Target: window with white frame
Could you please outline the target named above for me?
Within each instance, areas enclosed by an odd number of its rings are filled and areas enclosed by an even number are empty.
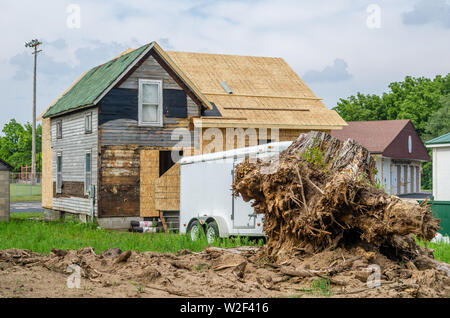
[[[162,94],[162,81],[158,80],[148,80],[140,79],[139,82],[139,125],[144,126],[162,126],[163,124]]]
[[[85,115],[85,133],[88,134],[92,132],[92,112],[90,112]]]
[[[85,194],[88,194],[89,189],[91,185],[91,178],[92,174],[91,172],[92,168],[91,151],[89,150],[85,152],[85,187],[84,185]]]
[[[57,193],[61,193],[62,191],[62,153],[60,152],[58,153],[57,154],[57,172],[56,187],[56,191]]]

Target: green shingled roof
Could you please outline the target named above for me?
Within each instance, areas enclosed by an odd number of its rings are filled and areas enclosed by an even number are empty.
[[[89,71],[67,92],[45,113],[43,117],[53,116],[58,114],[86,106],[93,105],[95,101],[120,75],[152,44],[147,44],[127,54],[123,55],[104,64],[93,68]]]
[[[450,143],[450,132],[448,133],[443,135],[435,138],[427,142],[426,141],[426,145],[443,144],[445,144]]]

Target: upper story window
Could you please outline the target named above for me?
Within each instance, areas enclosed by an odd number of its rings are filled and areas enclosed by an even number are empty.
[[[139,125],[144,126],[163,126],[163,120],[162,97],[162,81],[158,80],[146,80],[140,79],[139,82]]]
[[[57,139],[61,139],[62,137],[62,121],[60,120],[56,122],[56,137]]]
[[[85,133],[88,134],[92,132],[92,112],[90,112],[85,115]]]
[[[412,138],[410,134],[408,137],[408,152],[411,153],[412,153]]]

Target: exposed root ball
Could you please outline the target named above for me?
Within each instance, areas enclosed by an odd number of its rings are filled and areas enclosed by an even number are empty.
[[[340,245],[346,247],[363,244],[392,258],[401,258],[410,259],[425,253],[415,242],[411,234],[428,240],[433,238],[439,226],[439,220],[433,218],[429,205],[419,206],[401,200],[397,197],[389,195],[377,187],[374,181],[374,161],[367,150],[353,140],[343,142],[323,132],[312,132],[302,135],[287,149],[281,153],[278,161],[274,158],[254,162],[247,160],[236,167],[233,188],[235,195],[241,195],[245,201],[254,200],[253,205],[256,213],[265,213],[264,227],[267,237],[267,252],[270,257],[276,258],[292,254],[300,249],[315,252]],[[268,166],[278,164],[276,171],[270,174],[266,173]]]

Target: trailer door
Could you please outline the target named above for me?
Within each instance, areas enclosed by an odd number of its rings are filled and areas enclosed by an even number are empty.
[[[233,229],[254,229],[256,225],[256,214],[254,214],[254,210],[251,205],[253,201],[247,202],[244,201],[241,196],[237,197],[232,194],[232,213]],[[231,172],[233,177],[234,182],[234,168],[239,162],[234,161],[233,168]]]

